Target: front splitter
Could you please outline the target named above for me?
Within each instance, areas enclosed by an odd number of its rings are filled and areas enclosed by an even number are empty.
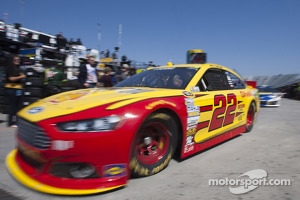
[[[6,166],[10,174],[18,181],[22,184],[34,190],[41,192],[50,194],[63,195],[84,195],[100,193],[105,192],[119,188],[125,186],[123,185],[105,188],[87,189],[76,189],[60,188],[48,185],[46,185],[37,181],[33,179],[25,173],[24,172],[18,165],[16,161],[16,159],[17,149],[14,149],[7,155],[6,160]]]

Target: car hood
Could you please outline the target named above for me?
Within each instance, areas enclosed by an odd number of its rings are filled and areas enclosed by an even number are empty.
[[[106,110],[113,110],[124,106],[130,104],[147,99],[152,98],[158,98],[174,96],[183,95],[182,90],[178,90],[143,88],[114,88],[104,89],[100,88],[94,89],[87,89],[77,90],[66,92],[51,96],[47,98],[43,99],[31,104],[20,111],[18,115],[27,119],[31,121],[41,120],[53,117],[65,115],[77,112],[98,106],[107,104]]]

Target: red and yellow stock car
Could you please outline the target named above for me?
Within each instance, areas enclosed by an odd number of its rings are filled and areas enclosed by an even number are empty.
[[[66,92],[43,99],[26,107],[18,113],[17,148],[9,153],[6,159],[6,163],[8,170],[15,179],[30,188],[46,193],[68,195],[82,195],[102,192],[125,186],[131,177],[141,177],[153,175],[166,168],[170,160],[176,155],[182,159],[243,133],[251,131],[259,108],[259,98],[257,89],[247,85],[237,73],[223,66],[216,64],[206,63],[202,64],[187,64],[157,67],[146,70],[127,79],[108,89],[100,88],[85,89]]]

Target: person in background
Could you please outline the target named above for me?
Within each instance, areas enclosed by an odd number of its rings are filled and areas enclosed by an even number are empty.
[[[45,88],[45,92],[44,97],[47,97],[52,95],[57,94],[61,92],[61,87],[62,83],[65,79],[64,73],[63,72],[61,68],[62,67],[62,63],[57,63],[56,65],[51,67],[51,68],[45,70],[45,84],[44,82]]]
[[[112,77],[110,73],[111,73],[111,69],[110,67],[106,67],[104,70],[104,75],[102,75],[99,81],[101,84],[102,82],[103,87],[111,87],[113,86]]]
[[[78,80],[84,88],[93,88],[99,85],[98,80],[98,75],[96,67],[97,67],[97,63],[94,56],[88,56],[87,62],[88,63],[81,65],[79,69]]]
[[[26,77],[24,73],[21,71],[20,66],[20,57],[16,55],[12,57],[12,63],[11,65],[6,67],[6,77],[5,90],[9,101],[8,116],[7,126],[10,127],[17,127],[17,120],[16,113],[21,109],[22,105],[22,90],[23,86],[22,81]]]

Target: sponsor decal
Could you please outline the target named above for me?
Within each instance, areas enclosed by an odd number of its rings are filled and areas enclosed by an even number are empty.
[[[164,105],[168,104],[166,105],[172,105],[170,106],[176,107],[176,104],[168,101],[162,100],[158,100],[160,101],[157,101],[150,103],[144,107],[146,108],[144,109],[150,110],[159,105]]]
[[[102,172],[103,170],[103,176],[106,177],[121,177],[126,176],[126,164],[113,164],[109,165],[103,166]]]
[[[249,92],[240,91],[241,97],[248,97],[253,96],[252,92],[248,91]]]
[[[35,114],[40,112],[43,111],[44,108],[42,107],[32,107],[34,108],[30,108],[28,111],[29,114]]]
[[[196,128],[197,125],[200,117],[200,108],[199,106],[195,106],[194,101],[194,100],[190,98],[186,98],[185,101],[185,103],[187,111],[187,129],[185,130],[193,129],[191,128]]]
[[[187,91],[183,91],[183,95],[189,97],[193,97],[194,96],[191,92]]]
[[[238,107],[238,109],[243,109],[245,106],[245,104],[239,104]]]
[[[190,88],[191,92],[200,92],[200,90],[198,86],[194,86]]]
[[[186,143],[184,149],[184,153],[190,152],[190,151],[194,150],[194,141],[192,140],[194,140],[193,136],[188,136],[186,139]]]
[[[194,128],[188,129],[187,132],[187,136],[194,135],[196,133],[197,129],[196,127]]]
[[[52,149],[55,150],[60,151],[64,151],[70,149],[74,147],[74,141],[70,141],[58,140],[53,140],[52,143]]]
[[[72,92],[68,94],[60,95],[57,97],[55,97],[49,100],[50,104],[51,103],[57,104],[62,102],[71,100],[75,100],[87,95],[90,92],[86,91],[76,91]]]

